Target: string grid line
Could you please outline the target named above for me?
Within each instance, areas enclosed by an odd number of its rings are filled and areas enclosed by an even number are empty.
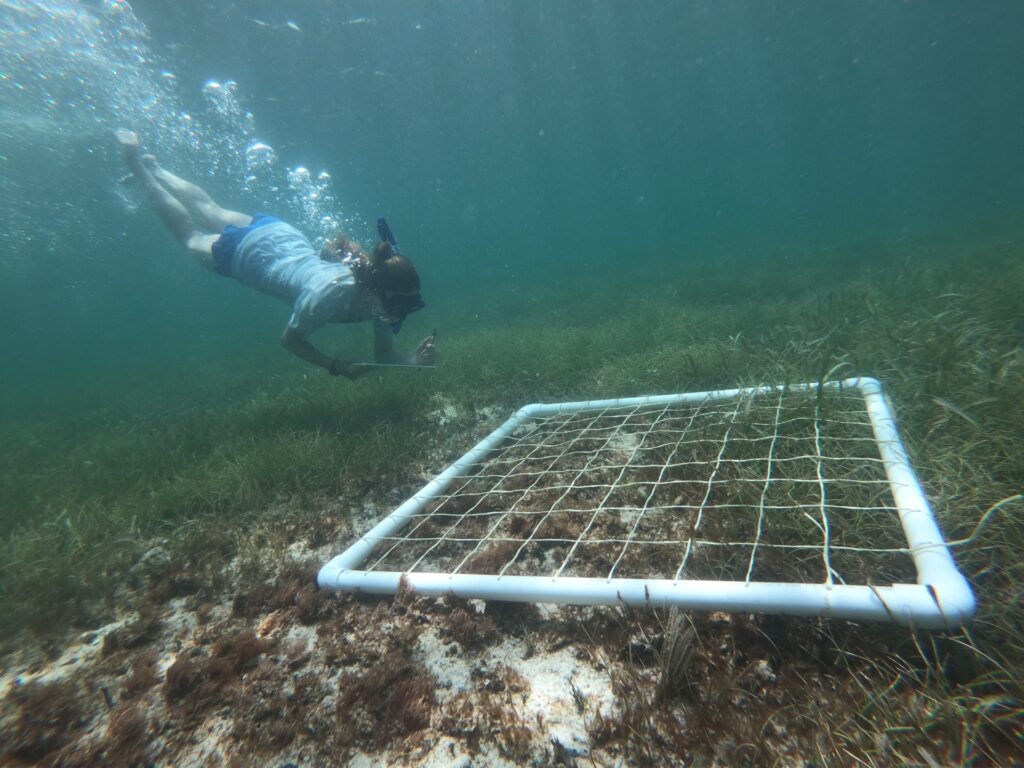
[[[693,403],[638,405],[556,413],[520,425],[414,514],[398,532],[374,538],[372,550],[361,567],[365,571],[560,577],[722,580],[744,583],[883,584],[914,582],[915,567],[863,399],[857,391],[816,392],[778,390],[762,394]]]

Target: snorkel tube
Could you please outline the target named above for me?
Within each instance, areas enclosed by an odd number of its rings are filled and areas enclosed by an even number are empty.
[[[400,249],[397,241],[388,223],[384,217],[378,217],[377,222],[377,228],[379,236],[381,240],[388,243],[396,254],[401,254]]]
[[[385,217],[381,216],[377,218],[377,229],[381,241],[388,243],[394,253],[400,254],[399,245]],[[398,334],[401,328],[402,320],[398,320],[390,324],[393,334]]]

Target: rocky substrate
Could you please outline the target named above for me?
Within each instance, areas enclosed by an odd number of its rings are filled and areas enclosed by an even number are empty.
[[[670,639],[662,616],[619,608],[579,608],[418,597],[406,591],[393,598],[363,598],[317,590],[316,567],[332,553],[293,546],[272,578],[249,584],[239,568],[228,566],[211,585],[179,571],[155,547],[142,566],[150,569],[133,608],[115,621],[44,649],[26,642],[0,667],[0,754],[9,765],[111,766],[468,765],[563,765],[663,761],[686,764],[699,753],[726,761],[745,750],[770,748],[799,762],[800,737],[767,714],[787,704],[763,620],[716,615],[701,618],[684,640],[679,670],[669,669]],[[823,681],[815,660],[805,660],[797,673]],[[729,735],[712,745],[706,738],[714,733]],[[789,634],[783,621],[773,631]]]

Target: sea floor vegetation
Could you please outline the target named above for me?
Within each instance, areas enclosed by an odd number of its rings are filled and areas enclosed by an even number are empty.
[[[85,765],[714,765],[1024,765],[1024,301],[1024,240],[1011,238],[970,247],[864,246],[869,254],[813,253],[768,259],[677,265],[671,280],[638,274],[607,284],[488,305],[495,319],[472,326],[456,318],[442,338],[442,364],[430,374],[369,376],[351,385],[307,370],[232,385],[225,397],[184,397],[170,381],[166,393],[48,423],[15,423],[0,439],[0,764]],[[318,592],[315,569],[524,404],[844,378],[855,374],[881,379],[894,405],[907,450],[980,606],[973,621],[961,629],[935,633],[878,623],[739,614],[543,606],[421,597],[407,590],[390,599]]]

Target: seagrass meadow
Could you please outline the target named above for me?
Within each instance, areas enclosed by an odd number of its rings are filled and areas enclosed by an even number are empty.
[[[653,659],[627,659],[611,678],[619,709],[596,713],[591,723],[592,749],[622,749],[643,763],[700,756],[699,742],[733,731],[725,758],[753,764],[783,763],[798,756],[831,764],[887,764],[931,758],[942,764],[1000,765],[1020,758],[1024,640],[1020,624],[1024,413],[1024,329],[1022,240],[1010,238],[964,249],[861,245],[859,270],[844,268],[845,255],[802,253],[796,279],[778,277],[748,258],[678,274],[677,285],[621,282],[614,288],[590,285],[586,300],[574,304],[552,293],[533,304],[493,308],[509,321],[484,323],[442,335],[444,357],[436,371],[343,381],[286,369],[267,381],[237,380],[227,398],[198,373],[139,392],[115,411],[73,415],[45,424],[15,426],[4,435],[3,639],[9,654],[25,643],[58,646],[69,634],[102,625],[127,611],[188,595],[234,595],[236,605],[253,585],[281,583],[282,561],[268,555],[302,542],[309,548],[346,541],[352,514],[365,504],[392,505],[527,401],[618,396],[830,378],[867,372],[885,381],[909,452],[959,564],[977,592],[979,614],[962,630],[935,633],[834,621],[787,620],[729,635],[730,652],[753,658],[746,646],[768,644],[775,673],[810,663],[829,685],[790,679],[779,698],[736,709],[725,704],[745,685],[737,668],[728,673],[705,655],[723,631],[704,616],[691,619],[703,651],[685,668],[685,685],[649,679],[669,641],[651,640]],[[571,640],[584,646],[661,637],[667,616],[609,609],[579,620]],[[138,570],[156,545],[169,563],[156,583]],[[396,745],[400,736],[376,733],[344,742],[379,749]],[[787,753],[764,734],[769,727],[801,735]],[[514,760],[532,754],[526,739],[500,748]],[[498,739],[503,709],[475,738]],[[412,718],[405,736],[430,727],[430,711]],[[466,615],[462,634],[486,633]],[[216,685],[205,696],[226,696]]]

